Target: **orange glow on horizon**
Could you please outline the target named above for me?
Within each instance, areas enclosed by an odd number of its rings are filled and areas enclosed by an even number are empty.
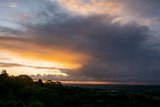
[[[37,61],[37,62],[42,61],[51,62],[49,63],[54,63],[56,67],[73,68],[79,68],[81,66],[82,62],[83,61],[88,59],[88,55],[78,52],[76,52],[71,49],[59,48],[55,46],[51,46],[51,47],[44,46],[40,44],[36,44],[32,43],[26,41],[16,40],[13,42],[12,43],[12,39],[10,40],[5,40],[1,41],[0,39],[0,51],[3,52],[10,53],[10,55],[11,55],[24,60]]]
[[[0,66],[0,69],[5,69],[10,71],[8,72],[12,72],[13,75],[21,74],[21,71],[25,71],[26,73],[28,70],[28,74],[34,74],[38,73],[43,74],[48,72],[48,74],[56,74],[56,73],[60,74],[62,72],[60,71],[54,70],[44,69],[40,71],[40,69],[35,69],[29,66],[47,67],[51,67],[69,69],[75,69],[81,67],[85,61],[86,62],[89,58],[89,56],[85,54],[80,52],[76,52],[71,49],[59,48],[56,46],[51,46],[49,47],[41,45],[43,44],[34,43],[26,41],[20,39],[16,40],[15,38],[13,43],[13,38],[9,38],[1,40],[0,41],[0,52],[1,57],[8,58],[8,61],[7,59],[1,60],[1,62],[8,63],[15,63],[25,65],[27,66],[21,67],[20,65],[16,71],[15,67],[6,67]]]
[[[64,84],[88,84],[86,85],[91,84],[98,84],[96,85],[100,84],[98,85],[103,84],[118,84],[118,82],[110,82],[96,81],[61,81],[63,85]]]

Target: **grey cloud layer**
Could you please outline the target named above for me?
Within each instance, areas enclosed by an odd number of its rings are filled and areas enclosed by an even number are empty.
[[[160,1],[158,0],[126,0],[125,2],[126,8],[129,8],[131,12],[135,13],[134,14],[149,18],[157,16],[160,16],[160,10],[159,5],[160,7]]]

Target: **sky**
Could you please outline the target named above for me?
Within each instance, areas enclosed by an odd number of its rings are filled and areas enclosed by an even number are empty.
[[[29,75],[35,80],[40,78],[44,80],[51,79],[51,80],[70,81],[77,83],[87,82],[90,83],[129,84],[160,84],[160,29],[160,0],[0,0],[0,70],[5,69],[11,75],[17,75],[24,74]]]

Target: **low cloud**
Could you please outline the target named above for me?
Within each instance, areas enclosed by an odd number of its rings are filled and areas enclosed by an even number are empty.
[[[11,67],[27,67],[36,69],[40,69],[51,70],[58,70],[56,69],[61,70],[63,71],[64,70],[70,70],[66,68],[50,67],[37,66],[23,65],[25,64],[14,63],[10,63],[0,62],[0,67],[8,67],[6,68]]]

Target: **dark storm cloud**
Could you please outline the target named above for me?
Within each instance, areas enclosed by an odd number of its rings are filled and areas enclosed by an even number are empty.
[[[35,23],[30,23],[20,22],[27,30],[28,35],[33,35],[29,37],[32,41],[38,44],[42,44],[47,47],[56,46],[63,49],[71,49],[72,51],[83,52],[91,57],[89,61],[83,63],[81,68],[73,70],[61,70],[69,75],[69,77],[73,77],[80,78],[80,80],[87,80],[89,77],[91,80],[121,82],[135,82],[156,83],[160,84],[160,66],[159,68],[160,60],[160,52],[153,47],[159,46],[158,44],[154,45],[150,45],[147,41],[152,37],[150,29],[146,26],[139,25],[135,22],[129,22],[124,25],[117,23],[111,23],[117,17],[112,17],[108,15],[101,15],[81,16],[71,15],[60,7],[53,4],[45,3],[44,1],[45,10],[36,11],[35,15],[39,16],[40,20]]]
[[[59,12],[57,6],[56,8],[49,5],[46,11],[41,12],[39,13],[48,14],[52,12],[57,15],[56,18],[54,16],[50,17],[47,15],[44,17],[47,19],[46,23],[39,23],[35,25],[30,25],[28,29],[35,35],[33,38],[47,45],[56,45],[60,46],[64,48],[70,48],[75,51],[84,52],[90,55],[91,57],[90,61],[85,64],[79,69],[72,72],[71,70],[66,71],[69,75],[73,76],[77,75],[81,77],[85,76],[87,78],[92,78],[105,81],[140,82],[146,81],[147,82],[154,82],[159,83],[160,71],[159,73],[160,66],[159,68],[160,60],[160,53],[156,50],[152,49],[152,45],[150,46],[145,44],[148,39],[150,39],[150,29],[146,26],[139,25],[135,22],[130,22],[125,25],[121,25],[117,23],[111,23],[114,17],[106,16],[90,16],[86,17],[80,16],[72,16],[67,13]]]

